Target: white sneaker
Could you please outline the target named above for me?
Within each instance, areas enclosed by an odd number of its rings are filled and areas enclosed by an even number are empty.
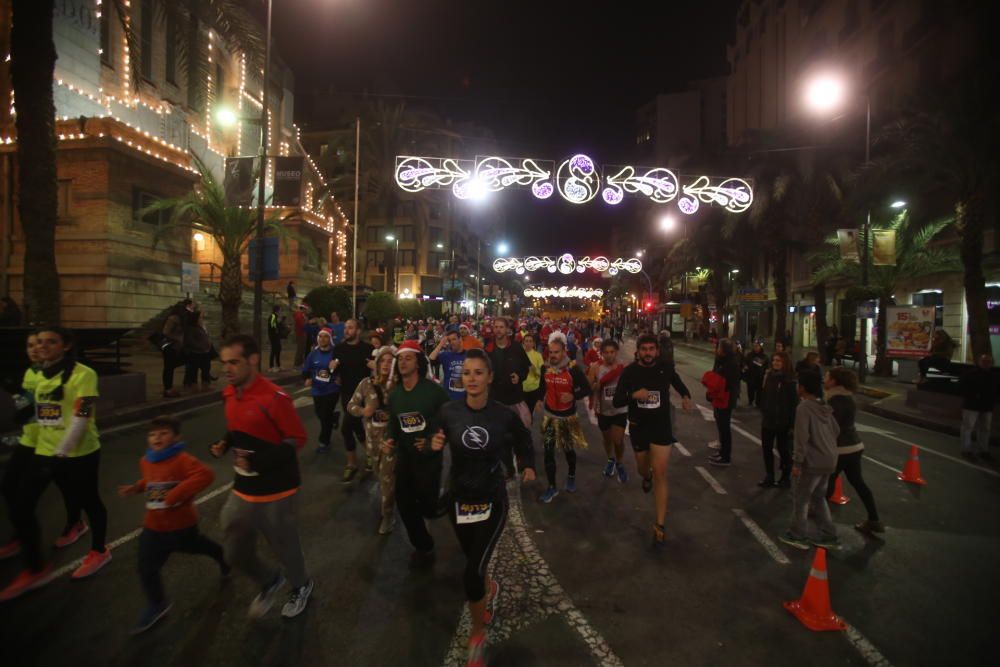
[[[715,441],[710,441],[708,444],[708,448],[710,449],[719,450],[721,447],[721,443],[717,440],[713,440]]]
[[[287,603],[283,606],[281,614],[284,618],[294,618],[303,612],[307,606],[308,600],[313,589],[314,583],[311,579],[305,584],[299,588],[292,590]]]
[[[285,583],[285,578],[280,572],[273,582],[263,589],[261,593],[257,595],[251,603],[248,614],[252,618],[261,618],[266,615],[273,605],[275,595]]]

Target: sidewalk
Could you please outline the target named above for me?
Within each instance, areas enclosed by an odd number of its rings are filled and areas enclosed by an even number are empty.
[[[901,382],[894,378],[883,378],[870,375],[864,384],[860,386],[857,393],[873,400],[862,400],[858,402],[860,409],[885,418],[926,429],[958,436],[960,428],[958,420],[933,415],[906,405],[906,391],[915,388],[913,384]],[[714,354],[714,347],[707,342],[698,341],[689,343],[674,338],[674,347],[688,349],[710,355]]]

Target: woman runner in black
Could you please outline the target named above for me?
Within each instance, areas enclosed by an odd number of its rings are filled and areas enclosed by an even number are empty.
[[[438,453],[449,445],[452,456],[448,499],[450,519],[467,560],[464,581],[471,622],[467,667],[482,667],[485,663],[485,626],[492,620],[494,602],[500,587],[487,573],[488,564],[506,521],[508,503],[501,461],[507,448],[514,447],[525,483],[535,479],[533,450],[530,433],[515,413],[498,402],[489,400],[488,391],[493,376],[489,358],[481,349],[468,350],[462,371],[465,400],[449,402],[440,411],[441,428],[432,439],[431,448]]]

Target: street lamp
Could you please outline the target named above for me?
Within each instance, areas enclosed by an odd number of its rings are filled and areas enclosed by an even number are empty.
[[[398,261],[399,239],[393,234],[387,234],[384,239],[389,242],[394,242],[395,245],[393,267],[393,282],[392,289],[388,290],[391,294],[395,294],[398,289]]]
[[[659,223],[659,227],[660,231],[664,232],[668,232],[673,231],[676,227],[676,220],[671,214],[666,214],[660,218]]]
[[[500,242],[497,247],[497,251],[498,251],[500,255],[506,255],[509,251],[509,245],[505,242]]]
[[[228,128],[234,126],[238,122],[238,118],[235,112],[230,107],[220,107],[216,113],[216,119],[220,126]]]
[[[644,255],[643,254],[644,251],[640,249],[635,252],[635,257],[640,258]]]
[[[258,341],[262,340],[263,334],[262,324],[264,261],[265,211],[265,181],[269,135],[268,130],[268,94],[270,78],[270,62],[272,15],[272,0],[266,0],[266,16],[261,96],[260,141],[259,153],[260,163],[258,178],[256,244],[257,248],[256,259],[256,272],[254,284],[253,313],[253,332]]]
[[[898,200],[891,202],[890,207],[894,209],[899,209],[904,208],[907,204],[907,202],[902,200]]]
[[[846,80],[842,75],[830,71],[815,76],[806,82],[804,90],[804,101],[806,108],[815,114],[826,115],[847,105],[849,95],[849,87]],[[862,288],[866,290],[869,280],[869,239],[871,235],[871,213],[869,208],[863,225],[861,269]],[[867,348],[868,330],[868,318],[863,318],[860,337],[861,349],[858,372],[859,380],[863,383],[866,377],[868,356]],[[865,94],[865,152],[864,164],[867,169],[870,164],[871,99]],[[905,206],[905,202],[894,202],[892,206],[897,209],[896,203]]]

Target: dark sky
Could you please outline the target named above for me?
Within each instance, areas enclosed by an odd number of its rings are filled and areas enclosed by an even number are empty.
[[[300,107],[313,89],[410,95],[409,105],[427,104],[458,121],[471,121],[493,130],[502,154],[558,160],[577,152],[588,153],[600,163],[625,162],[634,146],[636,108],[658,93],[682,89],[686,81],[726,73],[725,44],[734,24],[738,0],[595,2],[452,0],[275,0],[275,47],[295,73]],[[598,200],[578,208],[562,201],[537,202],[525,191],[507,191],[493,196],[503,199],[502,212],[518,254],[556,252],[563,247],[579,253],[599,250],[600,239],[607,239],[607,226],[620,223],[629,208],[611,210]]]

